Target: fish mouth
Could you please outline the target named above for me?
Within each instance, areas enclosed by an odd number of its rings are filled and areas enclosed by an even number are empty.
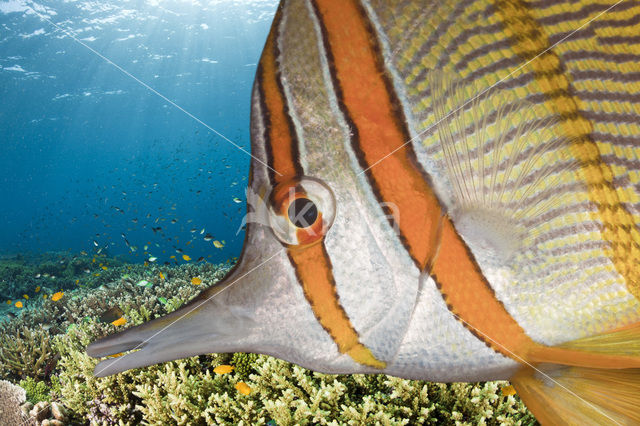
[[[237,281],[237,268],[228,274],[223,280],[203,292],[194,299],[179,309],[165,316],[100,339],[87,346],[86,353],[93,358],[112,357],[98,363],[94,370],[94,377],[103,377],[122,372],[129,369],[143,367],[163,362],[214,352],[232,352],[238,350],[238,340],[247,332],[247,313],[227,302],[227,298],[222,292]]]

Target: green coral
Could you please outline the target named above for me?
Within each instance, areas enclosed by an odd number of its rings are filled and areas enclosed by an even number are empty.
[[[249,374],[255,373],[254,364],[258,358],[258,354],[250,353],[234,353],[232,358],[231,363],[235,368],[235,373],[243,378],[248,378]]]
[[[200,356],[125,372],[105,378],[95,378],[92,373],[96,361],[85,354],[84,347],[99,333],[94,322],[81,324],[55,342],[62,355],[60,362],[61,398],[77,418],[100,424],[232,425],[239,424],[266,424],[273,419],[277,425],[332,424],[381,424],[394,425],[417,424],[481,424],[526,425],[535,424],[535,420],[517,397],[502,395],[500,389],[506,382],[440,384],[402,379],[384,375],[333,375],[317,373],[269,356],[246,354]],[[214,374],[213,367],[231,362],[237,369],[230,374]],[[234,387],[240,382],[246,382],[251,388],[250,395],[242,395]],[[248,369],[255,371],[247,376]]]
[[[3,334],[0,338],[0,374],[5,378],[9,378],[16,381],[27,377],[42,379],[46,377],[46,364],[54,358],[54,354],[51,344],[49,332],[41,326],[32,329],[24,326],[22,328],[10,333]]]
[[[58,364],[60,383],[60,399],[68,407],[75,421],[87,420],[96,424],[112,424],[137,425],[143,421],[143,414],[157,419],[173,409],[183,415],[183,411],[191,413],[189,398],[202,398],[202,392],[208,392],[212,389],[207,382],[208,366],[222,362],[227,362],[227,358],[214,355],[196,357],[128,371],[103,378],[97,378],[92,374],[97,361],[86,354],[85,349],[89,343],[106,334],[105,329],[113,326],[92,321],[85,323],[80,323],[65,334],[54,338],[54,348],[62,355]],[[164,390],[156,390],[149,396],[144,393],[146,389],[153,389],[158,381],[174,376],[178,377],[181,384],[180,393],[162,396],[171,390],[170,381],[162,384]],[[166,401],[157,405],[152,412],[145,410],[145,399],[137,393],[154,400]],[[182,397],[189,394],[186,401],[179,410],[172,405],[178,397]],[[227,385],[228,391],[232,389]]]
[[[60,382],[58,376],[52,376],[50,383],[36,380],[30,377],[20,381],[19,384],[26,392],[26,396],[28,401],[35,405],[37,402],[44,401],[51,402],[54,397],[60,394]]]
[[[124,328],[97,321],[101,314],[111,307],[118,306],[124,311],[128,326],[137,325],[173,311],[196,295],[202,288],[190,284],[191,277],[200,276],[207,285],[213,284],[224,275],[228,267],[208,264],[189,264],[176,267],[131,265],[113,268],[96,278],[107,280],[107,276],[115,275],[111,282],[104,282],[97,288],[90,288],[101,281],[92,281],[91,285],[69,291],[57,302],[39,300],[14,320],[0,324],[0,374],[16,381],[22,379],[30,400],[59,400],[68,408],[71,424],[108,424],[135,425],[139,424],[194,425],[276,424],[281,426],[299,424],[349,424],[356,425],[451,424],[528,425],[537,423],[517,396],[503,396],[500,389],[506,382],[441,384],[401,379],[384,375],[332,375],[317,373],[269,356],[243,353],[204,355],[128,371],[104,378],[93,377],[93,370],[98,361],[86,355],[86,347],[90,342]],[[215,374],[214,367],[229,363],[236,368],[229,374]],[[60,358],[47,385],[47,360]],[[243,381],[252,389],[248,395],[241,394],[234,386]],[[136,285],[142,278],[153,284],[149,287]]]

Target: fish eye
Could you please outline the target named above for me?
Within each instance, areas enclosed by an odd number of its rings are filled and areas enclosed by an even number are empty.
[[[333,192],[326,183],[316,178],[304,176],[294,178],[279,184],[271,191],[269,206],[269,218],[270,226],[277,238],[287,246],[304,246],[316,243],[322,239],[332,224],[336,214],[336,204]]]
[[[309,198],[298,198],[289,204],[288,213],[289,220],[298,228],[307,228],[314,224],[318,216],[318,211],[316,205]]]

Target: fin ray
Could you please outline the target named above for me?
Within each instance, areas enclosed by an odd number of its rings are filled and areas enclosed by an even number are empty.
[[[531,350],[529,358],[530,362],[559,364],[583,367],[613,369],[640,368],[640,321],[608,332],[575,340],[552,347],[539,346]]]
[[[575,340],[553,347],[540,346],[532,349],[528,358],[530,362],[541,363],[536,367],[524,367],[511,378],[511,382],[524,402],[542,424],[571,424],[582,425],[615,423],[620,424],[640,424],[640,321],[608,332]]]
[[[573,367],[562,367],[552,366],[556,368],[540,372],[527,367],[520,371],[510,380],[524,402],[542,424],[563,424],[582,425],[618,423],[619,424],[640,423],[640,369],[626,369],[614,370]]]

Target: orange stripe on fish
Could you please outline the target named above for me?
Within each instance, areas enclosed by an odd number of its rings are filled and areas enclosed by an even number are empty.
[[[317,0],[313,2],[325,40],[327,54],[338,102],[353,133],[352,145],[361,167],[366,170],[367,177],[379,201],[394,204],[403,215],[398,220],[401,241],[420,270],[424,270],[435,256],[436,248],[435,242],[442,213],[439,202],[429,184],[429,180],[417,161],[411,146],[405,144],[410,138],[399,102],[391,84],[384,72],[383,60],[372,28],[359,4],[354,1]],[[385,211],[390,218],[392,211]]]
[[[359,342],[358,334],[351,324],[348,316],[340,304],[333,277],[329,257],[323,244],[316,244],[302,249],[291,248],[288,252],[289,257],[295,266],[297,277],[303,288],[304,293],[321,325],[332,337],[338,346],[339,352],[348,354],[359,363],[377,368],[385,368],[386,364],[374,357],[370,350]]]
[[[472,254],[455,229],[448,216],[443,225],[440,250],[432,269],[433,277],[449,308],[464,324],[472,333],[492,348],[506,356],[514,358],[514,353],[518,357],[524,357],[531,347],[536,345],[526,334],[522,328],[506,310],[503,304],[498,300],[477,264]]]
[[[406,143],[410,138],[398,100],[386,75],[382,56],[373,31],[364,11],[356,1],[314,0],[314,4],[322,29],[334,85],[341,108],[353,131],[352,144],[380,202],[395,204],[403,214],[398,223],[401,240],[420,270],[430,269],[449,308],[474,335],[498,352],[510,357],[522,357],[534,343],[498,300],[471,253],[456,231],[450,219],[444,215],[442,207],[431,186],[428,177],[417,161],[411,145]],[[357,50],[352,46],[363,46]]]
[[[276,60],[279,53],[276,41],[277,33],[282,14],[281,6],[276,13],[257,72],[257,81],[263,108],[266,137],[265,148],[269,163],[276,172],[268,170],[273,185],[297,175],[303,175],[299,160],[298,145],[282,87]]]
[[[316,318],[337,344],[339,352],[349,354],[356,362],[377,368],[385,368],[386,364],[378,359],[359,341],[359,337],[348,316],[340,304],[332,271],[332,266],[323,241],[318,239],[317,244],[304,247],[288,247],[288,256],[295,270],[299,282]],[[258,69],[258,86],[262,101],[263,117],[265,124],[265,144],[269,165],[282,175],[277,175],[271,171],[270,177],[273,184],[289,181],[294,176],[304,175],[299,160],[298,143],[288,109],[277,64],[279,53],[277,42],[282,10],[278,9]],[[286,184],[278,187],[284,197],[290,192]],[[279,214],[286,215],[288,210],[284,207]],[[309,240],[303,235],[302,241]],[[315,222],[321,224],[322,220]]]

